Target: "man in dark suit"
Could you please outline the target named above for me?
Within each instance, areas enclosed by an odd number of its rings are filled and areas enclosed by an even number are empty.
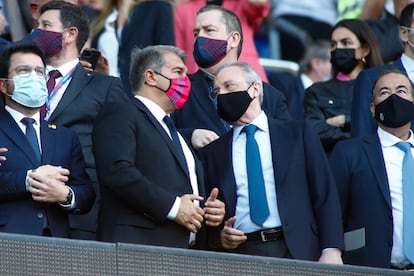
[[[220,198],[226,203],[225,225],[220,234],[220,246],[226,250],[238,253],[310,260],[341,264],[341,251],[343,244],[343,236],[339,200],[328,163],[318,138],[309,125],[303,121],[279,120],[271,118],[261,108],[263,93],[262,82],[254,70],[246,63],[227,64],[220,68],[216,76],[214,86],[217,93],[218,112],[222,118],[233,124],[233,130],[202,149],[200,153],[205,169],[207,191],[217,186],[222,192]],[[259,159],[252,164],[253,157],[249,145],[249,131],[252,127],[257,130],[253,135],[258,145]],[[257,208],[265,208],[264,215],[257,218]],[[255,165],[260,167],[254,175],[250,167]],[[262,189],[262,200],[256,197]],[[261,183],[250,182],[262,178]]]
[[[406,6],[401,13],[400,18],[400,39],[404,48],[404,52],[399,59],[392,63],[379,67],[363,70],[358,76],[355,82],[351,114],[352,119],[351,132],[351,136],[356,137],[364,136],[375,133],[377,126],[375,120],[371,115],[369,105],[373,89],[373,84],[381,72],[392,69],[397,69],[404,73],[409,77],[411,81],[414,81],[414,26],[413,21],[414,7],[414,3],[413,3]]]
[[[174,117],[176,125],[191,142],[192,146],[196,149],[203,147],[228,131],[230,127],[217,115],[214,97],[213,88],[214,77],[219,67],[224,64],[237,61],[238,57],[240,56],[243,38],[240,22],[236,14],[220,6],[211,5],[202,8],[198,11],[194,26],[195,43],[193,55],[200,69],[196,73],[189,76],[192,84],[192,89],[187,104],[180,110],[174,113]],[[264,82],[264,92],[263,109],[267,111],[269,115],[274,118],[286,119],[290,118],[284,99],[283,94]]]
[[[399,147],[400,142],[410,142],[410,151],[405,154],[413,154],[414,137],[410,127],[410,121],[414,118],[413,89],[409,79],[398,70],[382,72],[375,83],[370,108],[377,121],[378,127],[376,134],[337,143],[330,157],[331,166],[338,188],[342,208],[344,229],[350,237],[351,243],[344,253],[344,262],[350,264],[388,268],[391,266],[402,269],[409,268],[413,269],[414,254],[410,258],[404,243],[404,212],[413,210],[412,200],[405,202],[404,193],[404,173],[402,173],[404,153]],[[412,253],[414,251],[414,243],[410,243]],[[412,238],[414,234],[412,230],[409,234]]]
[[[92,131],[94,121],[103,105],[128,100],[127,94],[123,90],[119,79],[86,70],[79,64],[78,54],[89,36],[89,24],[87,16],[78,6],[61,1],[53,1],[42,5],[41,14],[38,20],[39,28],[43,31],[51,31],[62,35],[62,44],[56,44],[64,47],[60,49],[48,49],[48,52],[58,52],[47,59],[49,73],[58,69],[61,77],[56,77],[54,89],[50,91],[47,103],[47,111],[45,119],[52,123],[63,125],[74,130],[79,136],[86,164],[87,172],[91,180],[96,193],[99,194],[99,185],[96,174],[94,158],[92,152]],[[74,217],[70,217],[72,236],[81,239],[96,239],[95,234],[97,223],[99,196],[91,211],[86,215]],[[52,32],[47,32],[48,37]]]
[[[0,89],[5,101],[5,107],[0,114],[0,138],[2,145],[9,150],[4,154],[7,160],[3,161],[0,167],[0,231],[13,233],[62,237],[70,237],[69,232],[68,213],[81,214],[89,211],[93,203],[95,196],[93,188],[87,175],[79,141],[75,133],[66,128],[50,124],[40,118],[39,109],[45,102],[47,95],[45,76],[45,63],[42,50],[35,45],[20,44],[9,48],[0,59]]]
[[[131,83],[135,96],[131,101],[114,105],[108,105],[102,111],[95,124],[93,136],[93,145],[98,175],[101,185],[101,200],[98,231],[98,238],[103,241],[133,243],[188,248],[194,246],[195,236],[201,238],[198,231],[204,223],[208,226],[218,226],[222,221],[224,214],[224,204],[216,199],[218,190],[213,190],[203,207],[202,201],[205,193],[200,166],[186,142],[176,130],[169,115],[175,110],[185,104],[190,90],[190,82],[186,74],[187,70],[183,61],[185,53],[174,46],[159,45],[135,50],[131,60]]]

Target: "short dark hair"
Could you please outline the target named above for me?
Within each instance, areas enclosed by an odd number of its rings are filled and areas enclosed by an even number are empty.
[[[414,11],[414,3],[412,3],[408,5],[402,10],[400,17],[400,26],[407,27],[411,27],[413,13]]]
[[[40,13],[42,14],[49,10],[60,10],[60,20],[64,28],[75,27],[78,29],[78,35],[76,43],[79,52],[83,47],[88,39],[90,30],[89,29],[89,20],[87,15],[80,7],[70,3],[63,1],[52,1],[45,4],[41,7]]]
[[[184,61],[186,57],[186,55],[184,51],[174,46],[168,45],[156,45],[154,46],[149,46],[142,49],[138,48],[133,49],[131,55],[130,78],[130,82],[133,93],[136,94],[142,86],[144,79],[144,72],[149,69],[160,72],[162,67],[165,65],[165,61],[164,56],[166,52],[174,53]]]
[[[205,12],[216,10],[221,12],[221,16],[222,22],[226,26],[226,30],[229,35],[232,32],[236,32],[240,33],[240,42],[237,49],[237,57],[239,57],[241,53],[242,49],[243,39],[243,34],[241,24],[239,19],[237,15],[233,12],[220,6],[216,5],[208,5],[203,7],[197,11],[197,15],[198,15]]]
[[[41,58],[42,61],[44,66],[46,66],[46,63],[43,50],[36,44],[33,42],[27,42],[23,43],[17,43],[10,46],[3,52],[0,58],[0,78],[8,78],[8,74],[10,69],[10,59],[13,54],[18,53],[31,53],[37,55]]]
[[[371,90],[372,92],[371,98],[371,102],[373,102],[375,97],[375,95],[374,90],[376,86],[378,81],[384,76],[392,73],[401,75],[407,78],[408,79],[411,86],[411,92],[413,99],[414,97],[414,89],[413,84],[406,74],[405,74],[401,71],[397,69],[389,69],[381,71],[377,77],[374,82]]]

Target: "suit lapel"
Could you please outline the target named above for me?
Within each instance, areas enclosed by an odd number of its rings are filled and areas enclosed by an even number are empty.
[[[274,169],[274,173],[276,188],[280,187],[283,182],[290,160],[291,154],[291,145],[290,141],[292,141],[294,137],[291,137],[292,133],[280,127],[278,127],[277,122],[268,117],[269,123],[270,138],[272,150],[272,160]]]
[[[386,173],[385,161],[384,160],[380,143],[378,136],[374,135],[370,136],[364,138],[364,142],[363,144],[365,153],[368,158],[371,168],[375,175],[377,184],[379,189],[383,195],[385,200],[391,209],[391,202],[390,193],[387,174]]]
[[[76,69],[70,82],[56,108],[49,118],[49,121],[53,121],[59,116],[63,113],[67,106],[69,106],[73,101],[81,92],[91,79],[93,75],[93,73],[83,68],[78,64]]]
[[[40,128],[40,132],[42,148],[42,163],[45,164],[49,163],[52,159],[53,152],[55,152],[56,148],[56,141],[57,141],[54,136],[54,132],[56,128],[56,125],[50,124],[49,125],[46,121],[42,120]]]
[[[35,153],[33,149],[29,143],[25,135],[17,124],[13,118],[7,111],[3,110],[0,116],[0,128],[4,133],[16,146],[16,147],[21,149],[25,154],[30,161],[34,167],[39,167],[39,162],[35,157]]]
[[[226,203],[226,208],[230,214],[230,216],[234,216],[236,207],[237,199],[237,185],[235,180],[233,164],[232,155],[232,146],[233,130],[230,131],[223,136],[219,139],[220,145],[216,151],[221,153],[223,153],[219,155],[220,160],[216,160],[220,164],[220,171],[216,172],[219,174],[216,178],[221,179],[217,182],[221,184],[221,191],[218,193],[222,193],[224,200]],[[216,183],[212,183],[213,185]]]
[[[152,114],[146,107],[145,105],[141,103],[138,99],[134,98],[134,100],[133,101],[140,111],[146,114],[147,117],[157,130],[172,152],[174,156],[187,176],[189,177],[188,172],[187,165],[183,163],[180,158],[174,145],[170,138],[164,129],[157,120]]]

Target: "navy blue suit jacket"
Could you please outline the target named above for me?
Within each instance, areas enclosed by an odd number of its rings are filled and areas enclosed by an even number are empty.
[[[374,82],[378,77],[380,73],[386,70],[399,70],[406,75],[408,75],[400,59],[397,59],[394,63],[364,70],[359,74],[355,82],[354,87],[351,115],[352,120],[351,129],[351,137],[359,137],[374,134],[376,134],[377,124],[370,110],[371,97],[372,95]],[[414,129],[414,120],[411,125],[411,128]]]
[[[344,263],[359,265],[389,268],[393,241],[393,221],[391,201],[388,180],[380,142],[377,135],[370,135],[372,136],[361,137],[339,142],[335,147],[330,156],[330,162],[333,174],[337,184],[341,203],[344,223],[344,232],[365,228],[365,234],[366,246],[352,251],[344,252],[343,257]]]
[[[282,121],[269,118],[269,125],[272,150],[272,157],[275,178],[279,212],[286,243],[293,258],[307,260],[317,260],[323,248],[343,248],[343,235],[339,199],[326,157],[318,137],[308,123],[300,121]],[[237,189],[233,171],[232,150],[232,131],[200,150],[200,154],[205,170],[207,193],[214,187],[219,187],[219,197],[226,205],[225,220],[235,215],[237,196]]]
[[[219,116],[215,107],[210,98],[208,84],[201,70],[196,72],[196,73],[189,75],[191,82],[191,90],[189,98],[182,109],[176,110],[173,114],[174,122],[177,127],[190,142],[193,129],[205,129],[212,130],[220,136],[227,132]],[[266,83],[263,83],[263,102],[262,107],[270,117],[281,119],[290,119],[290,116],[286,106],[284,97],[282,93]]]
[[[47,218],[52,236],[59,237],[69,237],[68,212],[57,203],[46,203],[34,201],[26,188],[25,180],[28,170],[34,169],[41,165],[48,165],[61,166],[70,170],[70,176],[67,185],[71,187],[75,195],[76,205],[72,212],[76,214],[86,213],[91,207],[95,198],[95,193],[85,170],[85,165],[78,137],[70,130],[60,126],[48,125],[46,121],[41,122],[40,131],[42,152],[41,163],[34,159],[35,154],[24,134],[11,116],[7,111],[2,110],[0,114],[0,136],[1,146],[8,148],[8,152],[4,154],[7,158],[0,167],[0,232],[4,232],[37,235],[41,235]]]

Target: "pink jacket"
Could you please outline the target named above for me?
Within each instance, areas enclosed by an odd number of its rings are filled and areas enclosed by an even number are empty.
[[[267,82],[267,78],[263,68],[259,62],[259,56],[255,46],[253,38],[254,32],[259,26],[264,18],[268,15],[270,8],[269,2],[262,6],[257,6],[251,3],[247,0],[223,0],[223,7],[232,11],[237,14],[241,22],[244,40],[241,54],[238,61],[246,62],[252,66],[263,80]],[[191,0],[178,4],[176,10],[175,19],[175,34],[176,46],[184,50],[188,55],[186,63],[189,73],[195,73],[198,69],[192,54],[194,42],[193,29],[195,19],[197,11],[202,7],[206,5],[207,1],[205,0]]]

